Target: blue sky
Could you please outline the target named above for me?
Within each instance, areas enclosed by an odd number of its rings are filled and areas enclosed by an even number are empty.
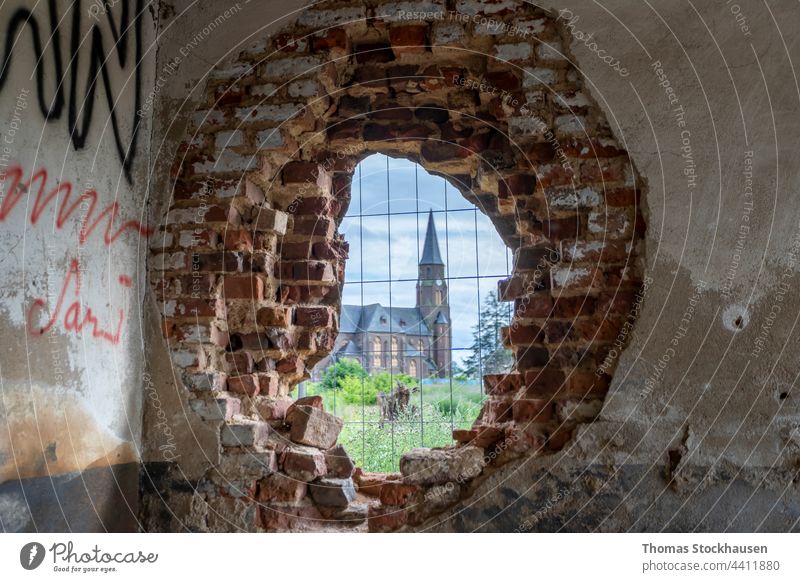
[[[350,245],[350,257],[347,263],[343,302],[357,305],[375,303],[397,306],[413,306],[415,302],[415,289],[418,261],[422,251],[429,210],[433,210],[442,256],[448,267],[454,348],[467,348],[471,343],[472,328],[477,322],[478,298],[497,288],[497,281],[505,277],[511,265],[511,256],[488,218],[462,197],[459,191],[442,178],[433,176],[412,162],[376,154],[361,162],[354,174],[351,203],[340,229]],[[454,361],[460,361],[466,353],[457,351],[453,353]]]

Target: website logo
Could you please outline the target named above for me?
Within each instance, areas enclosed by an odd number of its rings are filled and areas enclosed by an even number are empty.
[[[46,552],[44,547],[42,544],[35,542],[30,542],[23,546],[20,552],[20,562],[23,568],[27,570],[33,570],[40,566],[44,559]]]

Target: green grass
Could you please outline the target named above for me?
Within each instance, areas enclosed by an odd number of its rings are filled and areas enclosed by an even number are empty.
[[[332,393],[325,393],[325,405],[327,410],[342,417],[346,422],[337,442],[343,445],[355,462],[366,471],[393,472],[399,470],[399,458],[414,447],[438,447],[452,444],[452,429],[469,428],[477,417],[483,400],[478,384],[446,383],[422,385],[419,391],[412,394],[409,408],[401,419],[379,426],[380,417],[378,407],[373,405],[346,404]]]

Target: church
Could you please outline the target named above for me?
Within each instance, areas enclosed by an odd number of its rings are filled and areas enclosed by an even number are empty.
[[[398,374],[403,373],[418,379],[447,377],[450,373],[452,336],[447,284],[445,280],[445,264],[442,258],[432,211],[430,210],[422,254],[419,262],[416,292],[416,303],[414,307],[385,306],[379,303],[368,305],[342,305],[339,334],[334,349],[330,355],[318,363],[314,370],[313,379],[317,380],[328,366],[343,359],[357,360],[370,374],[388,371]]]

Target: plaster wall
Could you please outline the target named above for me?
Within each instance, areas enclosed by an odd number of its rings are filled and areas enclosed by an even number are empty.
[[[0,372],[0,522],[4,531],[136,529],[144,370],[141,308],[144,292],[142,267],[148,229],[144,212],[150,135],[149,114],[136,115],[153,81],[155,16],[145,1],[117,4],[106,14],[90,2],[19,2],[3,3],[0,19],[6,62],[0,83],[0,151],[3,175],[0,208],[0,333],[3,339]],[[93,64],[99,68],[93,94],[89,92]]]

